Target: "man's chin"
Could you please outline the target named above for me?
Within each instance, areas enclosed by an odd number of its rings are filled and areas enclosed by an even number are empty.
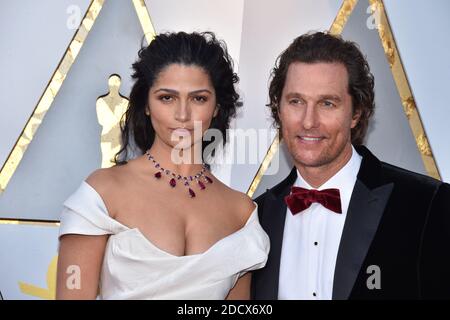
[[[294,158],[294,159],[297,165],[304,167],[312,168],[316,168],[321,167],[327,163],[327,159],[326,158],[322,156],[318,156],[314,157],[313,156],[305,157],[300,157],[298,156]]]

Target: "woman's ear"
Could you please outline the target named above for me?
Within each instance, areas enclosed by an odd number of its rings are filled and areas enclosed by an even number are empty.
[[[148,116],[150,116],[149,105],[146,105],[145,110],[145,114]]]
[[[221,104],[217,104],[214,111],[213,116],[214,119],[217,115],[219,111],[220,105]]]

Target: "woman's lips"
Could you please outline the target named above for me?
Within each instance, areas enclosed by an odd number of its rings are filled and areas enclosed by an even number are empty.
[[[172,129],[173,134],[180,136],[186,136],[191,135],[191,130],[184,128],[176,128]]]

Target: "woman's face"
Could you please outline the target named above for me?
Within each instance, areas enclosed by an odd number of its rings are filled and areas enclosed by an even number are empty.
[[[180,149],[186,149],[191,148],[194,144],[201,143],[204,132],[208,129],[213,118],[217,113],[215,91],[208,74],[200,67],[193,65],[171,64],[163,69],[157,77],[149,91],[148,102],[148,108],[145,112],[150,116],[153,127],[155,131],[155,143],[162,143],[173,148]]]

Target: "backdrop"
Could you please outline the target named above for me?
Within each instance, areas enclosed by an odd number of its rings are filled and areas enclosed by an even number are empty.
[[[283,179],[291,169],[291,161],[282,143],[278,144],[269,114],[267,90],[270,72],[278,55],[297,36],[311,30],[329,30],[357,43],[368,59],[376,80],[376,112],[369,131],[367,145],[381,159],[408,169],[450,181],[450,154],[446,124],[450,113],[444,93],[450,88],[450,41],[446,33],[450,28],[450,20],[445,16],[450,10],[450,3],[445,0],[424,1],[420,0],[285,0],[271,1],[245,0],[135,0],[125,1],[103,0],[26,0],[1,2],[0,27],[4,31],[0,43],[0,275],[0,290],[4,299],[54,299],[59,212],[63,202],[93,170],[103,166],[118,144],[113,138],[118,120],[131,87],[131,66],[141,45],[150,39],[152,34],[165,31],[213,31],[226,42],[240,78],[239,89],[244,103],[231,127],[239,130],[236,139],[243,139],[258,150],[257,154],[239,154],[235,144],[227,145],[222,164],[213,167],[214,172],[225,184],[255,197]]]

